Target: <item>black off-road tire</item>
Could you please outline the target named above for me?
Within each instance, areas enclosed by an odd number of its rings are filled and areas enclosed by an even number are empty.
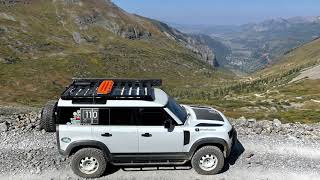
[[[224,166],[224,161],[225,159],[223,153],[218,147],[214,146],[205,146],[196,151],[191,161],[192,166],[197,173],[203,175],[212,175],[216,174],[220,172]],[[216,157],[217,159],[217,163],[214,169],[206,170],[202,169],[200,166],[200,160],[203,156],[207,156],[205,155],[212,155]]]
[[[48,101],[44,107],[43,108],[41,114],[40,124],[40,128],[45,130],[47,132],[55,132],[56,130],[55,109],[56,110],[57,101]]]
[[[94,148],[85,148],[78,151],[74,154],[72,159],[71,162],[71,167],[74,173],[79,176],[85,178],[97,178],[101,177],[104,173],[106,169],[107,164],[107,160],[102,150]],[[87,157],[93,157],[96,161],[98,163],[98,167],[96,171],[95,172],[91,174],[87,174],[81,171],[80,168],[80,164],[82,159],[86,158]]]

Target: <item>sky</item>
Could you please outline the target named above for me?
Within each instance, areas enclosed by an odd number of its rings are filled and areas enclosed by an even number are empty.
[[[285,18],[299,16],[320,16],[319,6],[320,8],[320,0],[114,0],[112,1],[126,11],[170,23],[190,25],[238,25],[253,22],[259,22],[268,19],[276,18],[280,17]]]

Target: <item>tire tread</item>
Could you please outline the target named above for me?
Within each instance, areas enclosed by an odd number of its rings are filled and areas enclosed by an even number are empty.
[[[218,147],[214,146],[205,146],[196,151],[191,161],[192,166],[197,173],[203,175],[213,175],[219,173],[222,169],[224,165],[224,156],[222,152]],[[214,169],[210,171],[206,171],[200,168],[199,163],[200,158],[204,155],[209,153],[213,153],[218,159],[218,163],[215,169]]]
[[[71,161],[71,167],[74,173],[79,176],[85,178],[98,178],[102,176],[106,170],[107,162],[106,158],[102,150],[94,148],[84,148],[82,149],[81,149],[74,154]],[[85,156],[92,156],[99,160],[99,168],[95,173],[91,174],[86,174],[82,173],[78,167],[78,165],[79,161]]]
[[[40,127],[40,128],[45,130],[47,132],[56,132],[55,119],[54,115],[57,102],[55,101],[48,101],[42,110],[41,114]]]

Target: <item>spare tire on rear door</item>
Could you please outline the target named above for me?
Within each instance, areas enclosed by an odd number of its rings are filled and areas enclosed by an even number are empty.
[[[58,101],[48,101],[44,107],[43,108],[41,114],[40,124],[40,128],[45,130],[47,132],[55,132],[56,130],[56,124],[55,113],[57,102]]]

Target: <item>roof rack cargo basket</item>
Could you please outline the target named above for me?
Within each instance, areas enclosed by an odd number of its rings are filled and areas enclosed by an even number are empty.
[[[162,79],[126,79],[104,78],[99,79],[87,78],[74,78],[72,83],[66,89],[61,95],[61,99],[68,100],[75,100],[76,102],[80,102],[83,100],[84,102],[100,100],[119,99],[125,99],[129,100],[136,99],[150,100],[154,100],[154,91],[153,87],[162,85]]]

